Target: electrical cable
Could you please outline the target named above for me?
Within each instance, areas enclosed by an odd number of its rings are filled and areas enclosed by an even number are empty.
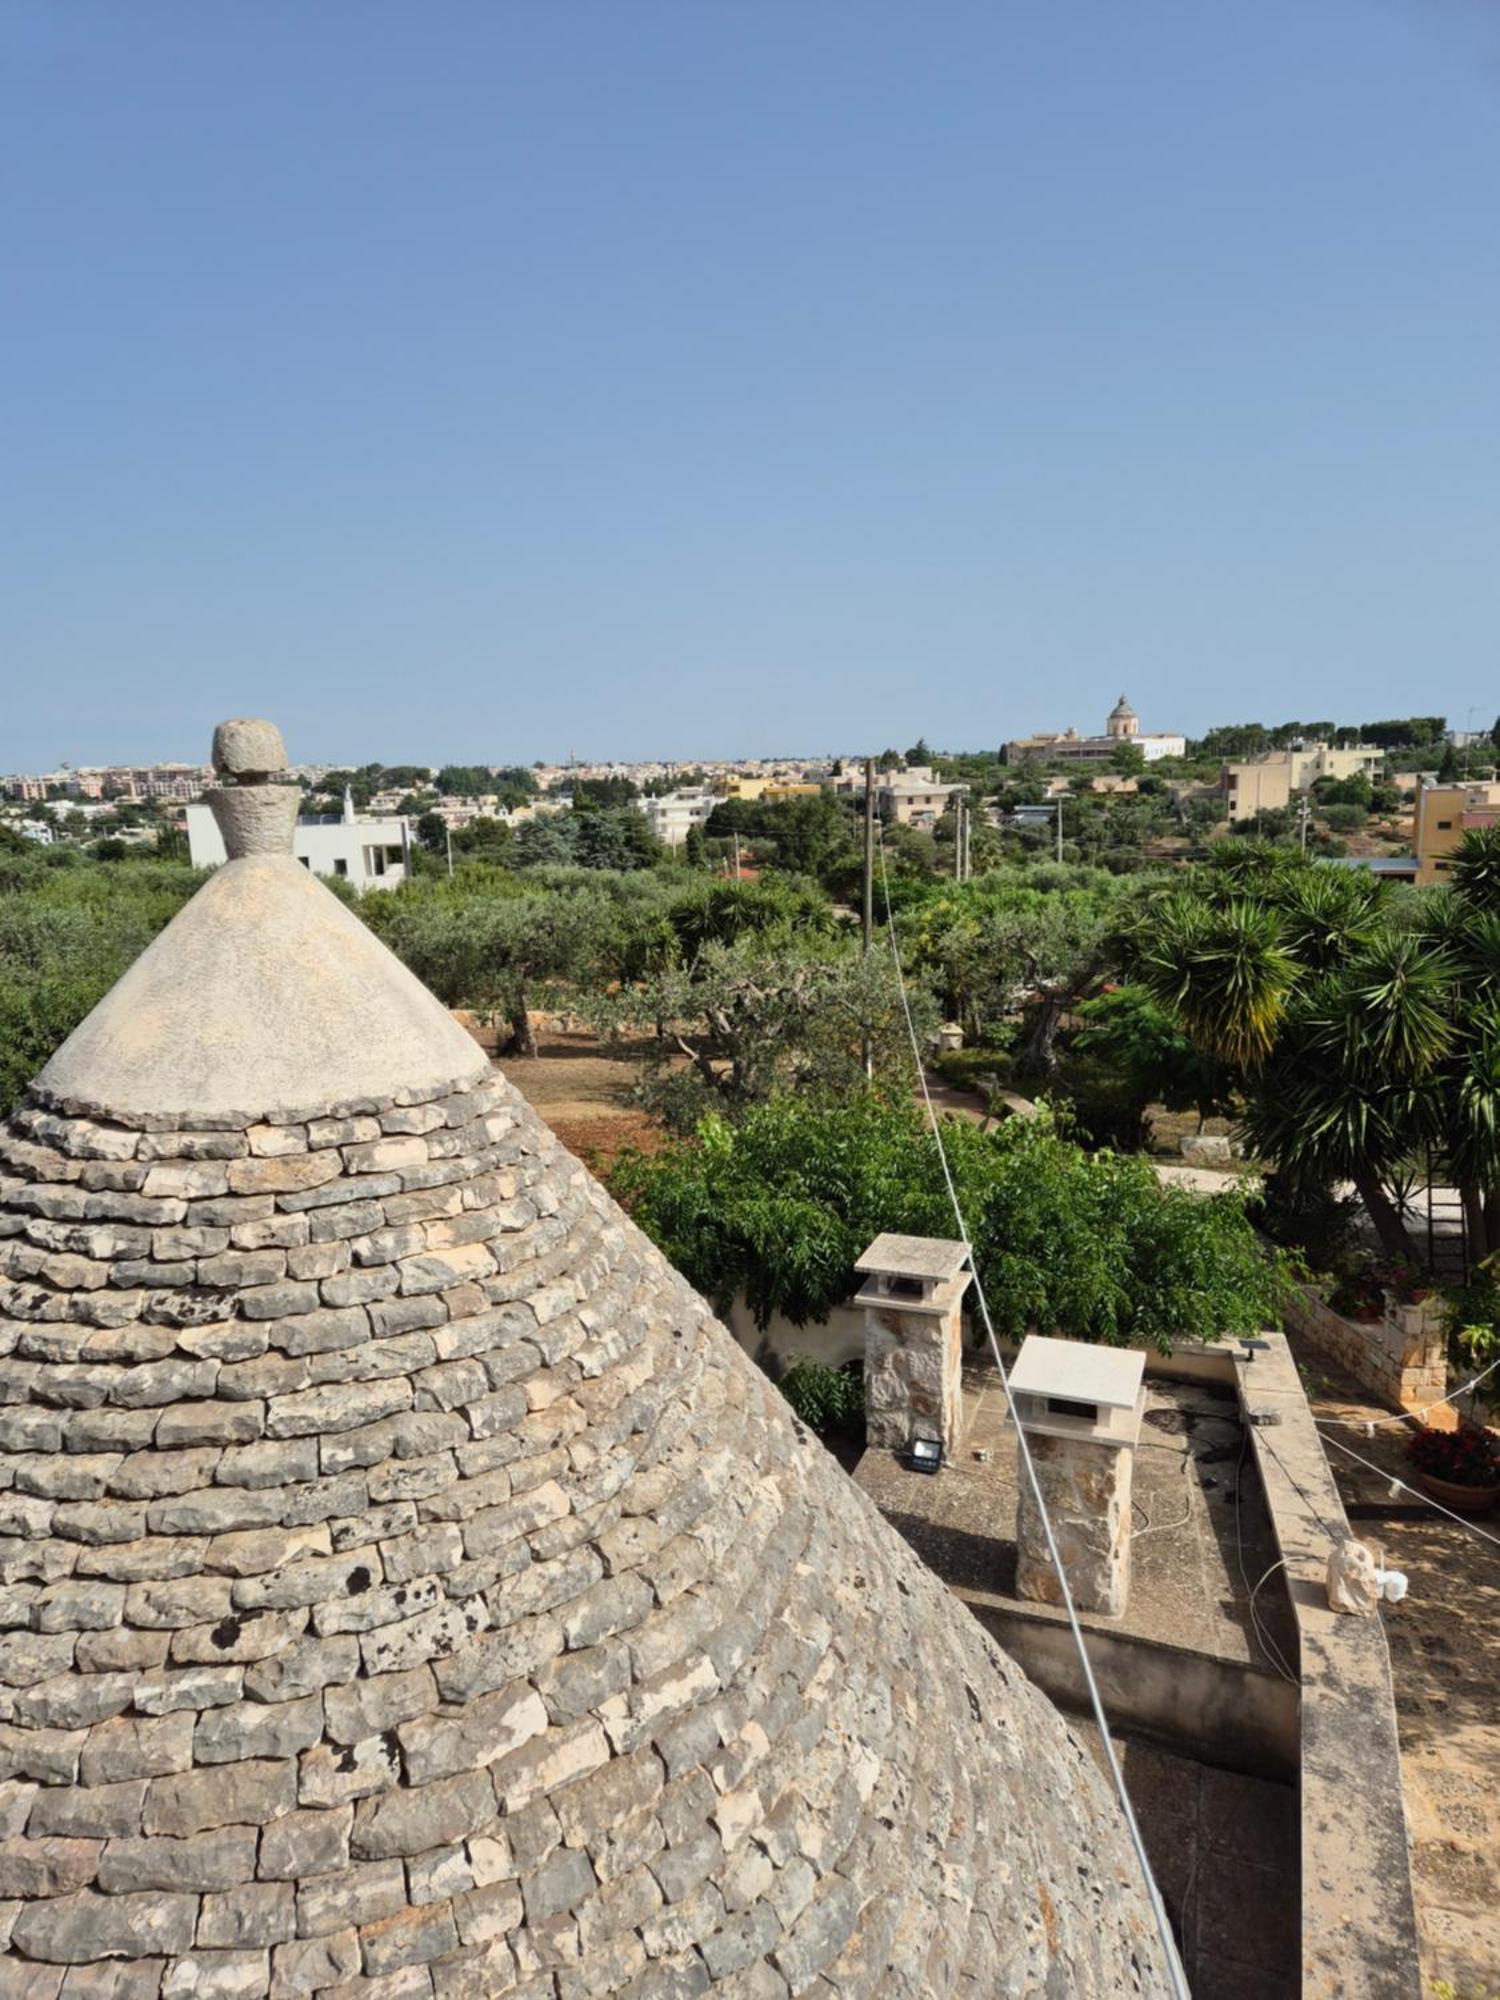
[[[1192,1515],[1191,1488],[1189,1476],[1196,1463],[1189,1447],[1181,1454],[1183,1476],[1188,1488],[1187,1503],[1181,1516],[1173,1521],[1153,1523],[1149,1514],[1141,1502],[1133,1501],[1131,1505],[1145,1516],[1145,1525],[1139,1528],[1132,1527],[1132,1543],[1149,1534],[1179,1529],[1187,1525]]]
[[[1335,1426],[1364,1431],[1366,1435],[1372,1435],[1375,1430],[1392,1425],[1409,1423],[1412,1419],[1423,1420],[1431,1410],[1456,1403],[1459,1398],[1471,1392],[1500,1369],[1500,1359],[1497,1359],[1468,1382],[1419,1409],[1376,1419],[1314,1418],[1316,1427]]]
[[[1246,1423],[1242,1428],[1240,1450],[1235,1469],[1235,1518],[1237,1563],[1247,1601],[1247,1610],[1253,1632],[1268,1660],[1282,1678],[1295,1686],[1301,1685],[1297,1676],[1293,1674],[1284,1656],[1261,1624],[1244,1559],[1242,1518],[1243,1510],[1242,1477],[1249,1440],[1250,1425]]]
[[[1329,1437],[1326,1441],[1355,1461],[1402,1490],[1411,1494],[1432,1509],[1452,1520],[1482,1540],[1500,1547],[1500,1537],[1477,1526],[1474,1522],[1447,1508],[1431,1496],[1359,1454],[1336,1438]]]
[[[929,1088],[909,1001],[892,913],[882,829],[877,821],[876,829],[888,936],[917,1077],[961,1241],[968,1256],[976,1294],[990,1349],[1016,1432],[1018,1454],[1039,1515],[1048,1552],[1102,1742],[1103,1752],[1140,1867],[1176,2000],[1192,2000],[1178,1949],[1125,1784],[1110,1732],[1109,1725],[1026,1436],[1009,1391],[1009,1377],[995,1331]]]

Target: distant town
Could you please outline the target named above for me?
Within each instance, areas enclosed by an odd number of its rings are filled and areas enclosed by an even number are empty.
[[[1211,839],[1236,834],[1295,843],[1307,854],[1426,885],[1442,880],[1464,831],[1500,820],[1499,720],[1492,731],[1451,729],[1440,715],[1350,725],[1330,722],[1225,725],[1192,740],[1179,731],[1147,729],[1123,692],[1096,733],[1070,726],[1008,740],[996,752],[939,752],[922,742],[875,757],[875,807],[884,825],[956,845],[964,821],[960,871],[1030,855],[1083,860],[1116,870],[1197,858]],[[863,800],[866,757],[852,754],[809,758],[455,765],[301,765],[291,773],[308,795],[296,845],[306,866],[358,889],[394,886],[412,872],[414,851],[495,857],[518,837],[534,859],[579,860],[560,816],[577,810],[635,814],[652,846],[733,872],[748,869],[761,809],[797,799]],[[104,855],[144,849],[211,867],[224,855],[204,794],[214,781],[208,765],[166,763],[72,766],[0,777],[0,831],[38,845],[75,845]],[[617,851],[593,865],[621,865]]]

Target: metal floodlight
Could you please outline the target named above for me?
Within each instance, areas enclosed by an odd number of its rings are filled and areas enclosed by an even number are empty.
[[[936,1437],[914,1436],[909,1443],[906,1461],[908,1468],[926,1473],[936,1473],[941,1469],[944,1459],[944,1447],[941,1439]]]
[[[1253,1362],[1256,1352],[1268,1350],[1270,1343],[1265,1339],[1237,1336],[1240,1342],[1242,1353],[1241,1358],[1248,1364]]]

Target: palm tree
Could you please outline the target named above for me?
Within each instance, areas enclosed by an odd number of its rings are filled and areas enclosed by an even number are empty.
[[[1415,1251],[1389,1189],[1412,1173],[1442,1134],[1443,1065],[1454,1045],[1451,963],[1409,935],[1382,936],[1357,957],[1305,985],[1285,1017],[1273,1054],[1250,1085],[1245,1123],[1252,1146],[1295,1184],[1312,1187],[1346,1179],[1353,1183],[1387,1252],[1405,1260]]]
[[[1405,1258],[1415,1254],[1391,1190],[1418,1172],[1446,1173],[1461,1192],[1472,1254],[1477,1261],[1500,1252],[1500,828],[1467,833],[1455,859],[1452,887],[1422,892],[1420,904],[1329,868],[1284,863],[1270,853],[1216,854],[1188,892],[1149,908],[1133,940],[1136,974],[1199,1046],[1237,1065],[1247,1102],[1246,1129],[1258,1153],[1296,1184],[1353,1181],[1386,1249]]]
[[[1281,942],[1277,912],[1247,898],[1236,898],[1220,908],[1189,894],[1159,905],[1150,913],[1148,934],[1137,937],[1138,975],[1153,997],[1174,1012],[1191,1038],[1209,1052],[1250,1072],[1263,1063],[1273,1048],[1297,974],[1297,963]]]

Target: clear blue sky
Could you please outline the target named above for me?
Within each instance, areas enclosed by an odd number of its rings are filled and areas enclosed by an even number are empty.
[[[1488,725],[1500,707],[1500,17],[1488,0],[891,0],[8,0],[1,13],[0,768],[203,751],[217,716],[269,712],[301,758],[480,759],[757,753],[931,742],[977,747],[1040,724],[1095,726],[1123,687],[1149,727],[1438,710]]]

